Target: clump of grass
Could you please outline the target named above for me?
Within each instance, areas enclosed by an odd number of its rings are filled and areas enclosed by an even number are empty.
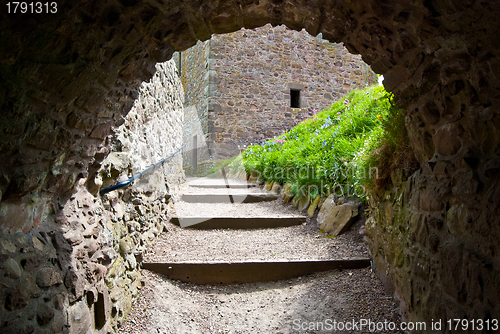
[[[407,139],[401,140],[405,136],[403,112],[391,103],[391,96],[381,85],[361,90],[355,90],[325,110],[316,112],[314,116],[295,120],[298,124],[288,131],[259,145],[253,145],[243,152],[243,161],[247,174],[251,171],[257,172],[262,180],[290,184],[292,195],[308,196],[312,199],[318,195],[325,196],[333,193],[347,197],[354,196],[365,199],[365,188],[377,188],[390,173],[389,169],[398,165],[397,161],[406,159],[405,152],[410,152]]]
[[[217,161],[215,164],[215,167],[211,169],[211,174],[214,174],[220,172],[222,168],[226,168],[225,169],[227,173],[232,172],[230,173],[235,173],[241,170],[243,170],[243,159],[241,154],[239,154],[235,156],[227,159]]]
[[[376,192],[380,192],[384,189],[390,178],[391,172],[396,169],[405,169],[409,174],[418,169],[419,165],[411,148],[409,139],[405,125],[405,118],[402,110],[392,107],[386,117],[381,119],[381,133],[374,137],[375,141],[370,144],[371,154],[366,154],[360,157],[360,164],[366,168],[373,166],[377,168],[377,174],[362,180],[366,188]]]

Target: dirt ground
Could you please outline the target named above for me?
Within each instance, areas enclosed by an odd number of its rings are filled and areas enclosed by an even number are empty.
[[[405,333],[398,329],[401,321],[396,304],[370,268],[350,270],[334,270],[281,281],[216,286],[200,285],[171,280],[146,270],[142,270],[144,286],[135,300],[132,311],[121,325],[119,333],[282,333],[371,333],[375,329],[377,333]],[[318,233],[319,227],[314,217],[304,224],[292,227],[263,230],[217,230],[209,231],[185,230],[168,223],[167,231],[161,235],[154,248],[144,256],[146,262],[203,261],[207,260],[234,261],[247,259],[264,260],[281,259],[335,259],[368,256],[368,252],[362,236],[358,232],[364,222],[360,220],[346,233],[333,239]],[[271,202],[263,203],[259,212],[259,205],[235,204],[232,210],[223,207],[231,204],[215,204],[214,213],[230,212],[261,216],[262,211],[271,216],[280,215],[300,214],[278,200]],[[179,211],[184,211],[193,204],[178,203]],[[192,193],[193,189],[186,188],[186,193]]]
[[[348,323],[364,321],[379,322],[390,321],[399,327],[400,320],[395,304],[390,296],[385,292],[381,283],[368,268],[356,270],[333,271],[314,274],[284,281],[243,284],[224,286],[202,286],[170,280],[151,272],[143,271],[145,285],[136,300],[131,313],[118,333],[307,333],[370,333],[369,328],[341,331],[339,322]],[[403,331],[382,331],[376,333],[403,333]],[[333,327],[333,321],[337,321],[337,331]]]

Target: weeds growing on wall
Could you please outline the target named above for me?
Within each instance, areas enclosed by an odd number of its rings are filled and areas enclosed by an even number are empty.
[[[365,89],[353,91],[327,109],[320,112],[315,111],[315,115],[296,120],[297,126],[262,144],[248,147],[243,153],[243,161],[247,174],[254,170],[264,181],[275,181],[281,184],[290,183],[293,195],[306,196],[313,198],[317,195],[325,196],[333,192],[341,196],[366,198],[366,188],[381,188],[390,173],[390,169],[399,167],[401,161],[412,155],[404,125],[403,112],[391,103],[391,94],[387,93],[382,86],[376,86]]]

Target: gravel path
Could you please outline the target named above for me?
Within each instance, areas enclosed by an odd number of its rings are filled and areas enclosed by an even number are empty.
[[[333,321],[356,323],[364,319],[374,322],[393,321],[397,327],[401,321],[395,303],[369,268],[355,270],[329,271],[283,281],[240,284],[225,286],[205,286],[168,280],[160,275],[142,270],[144,285],[134,303],[133,309],[118,333],[323,333],[368,333],[369,329],[344,331],[331,328]],[[335,259],[367,256],[367,249],[358,231],[363,222],[359,221],[346,233],[336,238],[327,238],[318,232],[316,220],[312,218],[302,225],[292,227],[256,230],[200,230],[182,229],[169,223],[167,232],[162,234],[154,248],[144,256],[146,262],[277,260]],[[201,216],[200,212],[214,216],[224,213],[264,215],[301,215],[294,209],[278,201],[250,204],[225,204],[201,204],[175,203],[177,214],[195,210],[194,216]],[[404,333],[397,330],[391,331],[381,330],[376,333]],[[191,181],[213,183],[213,179]],[[184,191],[192,191],[189,186],[185,186]]]
[[[305,216],[290,206],[282,206],[282,199],[277,199],[279,200],[256,203],[217,203],[215,206],[214,203],[194,203],[180,202],[175,204],[175,209],[177,216],[181,217],[185,216],[208,217],[262,217]]]
[[[307,224],[290,227],[255,230],[205,230],[183,229],[172,224],[169,225],[169,232],[162,234],[159,238],[154,251],[145,254],[145,262],[171,262],[194,261],[223,261],[230,262],[250,260],[297,260],[342,259],[356,257],[368,257],[368,251],[361,238],[355,238],[354,232],[348,235],[342,235],[336,238],[328,238],[318,233],[318,227],[315,221],[308,220]]]
[[[232,189],[230,185],[230,189],[224,188],[213,188],[191,187],[183,187],[182,190],[184,194],[240,194],[250,193],[254,194],[265,193],[266,191],[258,187],[244,188],[233,188]]]
[[[329,330],[328,324],[332,324],[333,320],[345,323],[365,319],[374,322],[392,321],[398,326],[400,322],[395,303],[385,292],[380,282],[369,269],[346,271],[330,271],[284,281],[217,286],[202,286],[174,281],[170,281],[159,275],[143,271],[145,286],[140,292],[133,307],[133,311],[118,333],[167,333],[171,334],[190,333],[353,333],[369,333],[369,330],[341,331]],[[400,331],[382,331],[376,333],[404,333]],[[323,322],[323,330],[319,327]],[[305,326],[303,331],[299,326]]]
[[[185,187],[189,187],[191,185],[215,185],[213,184],[220,185],[227,185],[225,184],[234,185],[255,185],[252,183],[250,183],[244,180],[238,179],[228,179],[226,182],[225,180],[221,178],[201,177],[192,177],[187,179],[185,184],[184,185]],[[259,186],[255,188],[259,189]]]

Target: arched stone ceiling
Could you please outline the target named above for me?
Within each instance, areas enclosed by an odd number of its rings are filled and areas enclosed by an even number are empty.
[[[114,126],[121,125],[136,96],[139,85],[153,75],[155,63],[169,59],[175,50],[183,50],[214,34],[261,26],[267,23],[284,24],[293,29],[305,29],[314,36],[320,32],[332,42],[343,42],[351,52],[360,54],[374,71],[384,75],[386,88],[395,94],[395,101],[405,109],[406,125],[415,155],[422,166],[410,179],[401,205],[407,208],[401,228],[411,232],[408,241],[381,225],[381,243],[388,243],[386,236],[402,239],[403,248],[386,244],[392,251],[373,255],[377,267],[386,267],[412,319],[472,317],[476,319],[498,318],[499,310],[498,300],[500,263],[498,239],[500,235],[500,63],[500,1],[432,0],[411,1],[407,0],[177,0],[58,0],[56,13],[34,14],[8,13],[3,4],[0,14],[0,228],[8,231],[10,222],[5,207],[29,210],[39,196],[52,197],[54,206],[59,205],[79,181],[91,180],[109,151],[107,137]],[[397,256],[410,268],[402,275],[390,258]]]
[[[190,0],[184,1],[156,0],[68,1],[57,1],[57,13],[9,14],[3,7],[0,25],[0,111],[0,188],[4,200],[14,199],[39,191],[61,194],[70,192],[77,180],[93,173],[107,153],[105,138],[114,126],[121,124],[123,115],[127,113],[137,95],[137,87],[152,76],[155,62],[168,60],[174,51],[187,49],[199,40],[206,40],[214,33],[222,33],[261,26],[267,23],[284,24],[293,29],[305,29],[314,36],[322,31],[323,37],[335,42],[343,42],[351,52],[360,54],[376,73],[384,74],[386,88],[395,93],[397,103],[406,109],[409,132],[417,158],[422,161],[469,157],[485,163],[498,160],[499,127],[498,104],[500,67],[498,61],[500,34],[499,1],[431,1],[369,0],[365,1],[331,0],[324,1],[298,0]],[[486,175],[479,175],[482,182],[488,182]],[[483,171],[493,169],[486,166]]]

